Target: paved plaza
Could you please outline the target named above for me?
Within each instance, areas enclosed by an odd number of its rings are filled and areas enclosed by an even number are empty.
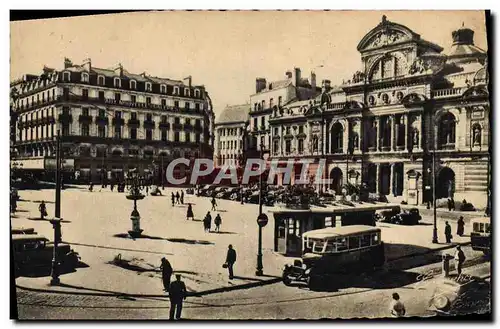
[[[258,205],[235,202],[227,200],[218,200],[218,211],[211,211],[213,219],[218,212],[222,218],[221,233],[204,233],[202,219],[211,207],[209,198],[185,195],[185,205],[171,206],[170,193],[176,189],[166,188],[161,196],[149,196],[138,202],[138,209],[141,215],[141,227],[146,237],[135,240],[128,238],[126,232],[131,229],[130,213],[132,209],[132,202],[126,199],[124,194],[96,187],[92,193],[85,189],[70,188],[63,191],[61,214],[64,220],[62,227],[63,241],[70,243],[88,266],[61,276],[62,287],[49,287],[49,277],[28,278],[22,277],[16,280],[17,285],[26,287],[86,292],[158,295],[164,294],[159,269],[161,257],[166,257],[171,263],[175,273],[181,273],[189,291],[199,293],[235,288],[236,286],[259,285],[281,276],[282,265],[292,262],[291,258],[273,252],[273,235],[274,221],[271,213],[269,223],[263,230],[263,249],[264,277],[255,277],[258,228],[256,222]],[[431,218],[425,217],[422,225],[404,226],[382,223],[377,224],[382,230],[383,240],[386,244],[387,257],[389,261],[411,255],[427,253],[432,249],[441,249],[451,247],[443,243],[431,244],[432,232]],[[11,219],[13,227],[34,227],[36,231],[52,240],[54,232],[49,222],[37,220],[39,201],[46,200],[49,216],[54,214],[54,190],[37,190],[33,191],[20,191],[19,212]],[[235,279],[230,281],[226,270],[222,268],[229,243],[237,250],[237,261],[235,265]],[[109,263],[119,255],[124,260],[128,260],[137,268],[123,268]],[[187,203],[192,203],[195,221],[186,220]],[[444,241],[444,221],[438,220],[438,226],[440,242]],[[453,243],[466,243],[470,237],[454,237]],[[454,232],[456,227],[454,222],[450,222]],[[466,225],[466,234],[471,230]],[[264,206],[264,211],[270,210]]]

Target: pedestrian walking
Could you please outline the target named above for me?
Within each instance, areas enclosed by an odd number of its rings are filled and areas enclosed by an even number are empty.
[[[451,239],[453,238],[451,231],[452,232],[451,226],[449,225],[448,221],[446,221],[445,226],[444,234],[445,234],[446,243],[451,243]]]
[[[146,195],[148,195],[149,189],[149,185],[146,185]]]
[[[187,292],[186,287],[183,281],[181,281],[181,275],[176,273],[176,280],[171,283],[169,288],[170,310],[170,315],[169,319],[174,321],[174,313],[175,315],[175,319],[178,320],[181,318],[182,306],[183,302],[186,298]]]
[[[216,208],[217,204],[215,198],[216,197],[212,197],[211,203],[212,205],[212,211],[216,211]]]
[[[111,184],[110,187],[111,192],[113,192],[114,188],[114,184]]]
[[[180,200],[180,202],[183,206],[184,202],[184,193],[185,192],[181,191]]]
[[[214,220],[214,223],[216,227],[215,226],[215,231],[219,233],[220,231],[220,226],[222,222],[222,220],[220,214],[217,214],[217,215]]]
[[[229,279],[232,280],[234,278],[233,267],[237,257],[236,252],[233,248],[234,247],[230,244],[228,247],[228,248],[225,265],[226,266],[223,266],[228,268],[229,275]]]
[[[451,207],[454,212],[455,209],[455,202],[453,198],[451,198]]]
[[[179,204],[180,204],[180,195],[178,191],[177,190],[175,197],[176,195],[176,203]]]
[[[186,218],[187,220],[191,219],[194,220],[194,216],[191,203],[189,203],[188,206]]]
[[[403,303],[401,302],[400,297],[398,293],[393,293],[392,296],[392,300],[390,304],[390,314],[394,317],[403,317],[406,313],[405,307]]]
[[[462,272],[462,267],[464,262],[466,258],[464,253],[461,249],[460,245],[459,244],[456,248],[456,251],[454,256],[455,266],[458,276],[460,276]]]
[[[457,222],[457,235],[461,237],[464,233],[464,228],[465,224],[463,216],[460,216],[460,217]]]
[[[93,187],[94,185],[92,181],[91,181],[89,185],[89,191],[92,192],[93,191]]]
[[[171,196],[172,206],[175,206],[175,196],[173,192],[172,191]]]
[[[40,217],[42,220],[48,215],[47,213],[46,206],[43,200],[42,201],[39,206]]]
[[[211,220],[212,220],[210,212],[207,212],[207,213],[204,219],[204,224],[205,232],[208,232],[209,234],[211,227]]]
[[[162,272],[162,282],[164,287],[164,291],[169,291],[171,277],[173,270],[171,265],[169,261],[164,257],[162,257],[161,262],[160,268]]]
[[[447,203],[449,212],[450,210],[451,212],[452,206],[452,202],[450,198],[448,198]]]

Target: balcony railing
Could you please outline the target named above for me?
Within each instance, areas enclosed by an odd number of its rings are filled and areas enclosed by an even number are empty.
[[[444,98],[452,97],[461,96],[462,93],[464,89],[465,88],[450,88],[446,89],[436,90],[432,92],[433,98],[437,99]]]
[[[187,131],[191,131],[193,130],[193,126],[190,124],[184,124],[184,130]]]
[[[97,117],[96,118],[96,123],[102,125],[107,125],[109,124],[109,120],[108,117],[105,117],[99,116]]]
[[[92,123],[92,116],[88,115],[80,115],[79,118],[79,122],[82,123]]]
[[[182,130],[183,126],[182,128],[182,124],[178,123],[174,123],[173,125],[173,129],[176,130]]]
[[[62,113],[64,114],[59,114],[58,119],[59,122],[67,122],[72,121],[72,115],[70,114],[66,114]]]
[[[123,125],[125,124],[125,120],[122,118],[118,118],[114,117],[112,120],[112,125]]]
[[[154,129],[155,125],[155,121],[149,120],[145,120],[143,123],[144,128],[153,129]]]
[[[140,121],[137,119],[129,119],[127,123],[129,126],[133,126],[138,127],[140,126]]]
[[[170,128],[170,123],[168,122],[160,122],[159,124],[159,128],[165,129],[169,130]]]

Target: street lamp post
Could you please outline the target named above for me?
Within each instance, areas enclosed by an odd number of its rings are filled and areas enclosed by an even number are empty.
[[[131,211],[132,230],[128,231],[129,235],[133,238],[137,238],[141,236],[143,231],[140,227],[140,215],[137,209],[137,201],[144,199],[144,195],[140,193],[141,185],[138,175],[135,171],[130,179],[129,186],[130,184],[130,194],[125,197],[128,199],[134,201],[134,208],[132,212]]]
[[[58,245],[61,239],[61,222],[60,218],[61,198],[61,155],[60,132],[58,129],[56,139],[56,179],[55,202],[55,218],[49,222],[53,225],[54,233],[54,238],[53,255],[51,267],[51,278],[50,285],[60,285],[59,272],[59,261],[57,255]]]
[[[438,243],[437,221],[437,214],[436,193],[436,178],[435,157],[435,148],[433,148],[432,159],[432,176],[433,196],[433,226],[434,224],[433,230],[433,234],[432,243]]]
[[[262,227],[259,223],[258,247],[257,262],[256,275],[258,276],[262,276],[263,274],[262,253]],[[262,197],[263,197],[262,193],[263,185],[262,176],[262,172],[259,177],[259,218],[263,215],[262,211],[263,203]],[[264,153],[263,154],[264,145],[262,142],[260,145],[260,159],[263,159]]]

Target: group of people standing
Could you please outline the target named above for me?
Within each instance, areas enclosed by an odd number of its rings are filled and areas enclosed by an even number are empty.
[[[460,217],[457,222],[457,232],[456,234],[461,237],[464,235],[465,222],[463,216],[460,216]],[[446,243],[451,243],[452,238],[453,238],[452,234],[452,230],[451,226],[448,221],[446,221],[445,226],[444,234],[445,234]]]
[[[210,212],[211,211],[208,211],[203,221],[204,227],[205,232],[209,233],[211,232],[211,228],[212,218]],[[222,220],[220,214],[217,214],[217,215],[214,220],[215,228],[215,232],[219,233],[220,231],[220,227],[222,223]]]
[[[184,204],[184,193],[182,190],[180,194],[179,194],[178,190],[174,195],[173,191],[171,194],[171,198],[172,206],[175,206],[175,204]]]

